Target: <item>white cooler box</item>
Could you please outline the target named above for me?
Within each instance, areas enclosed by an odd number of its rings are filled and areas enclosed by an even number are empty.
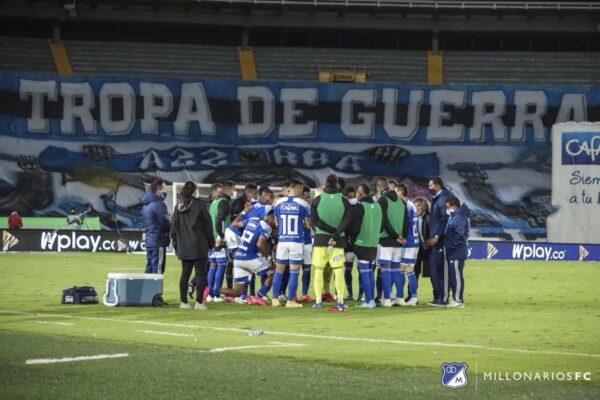
[[[163,306],[162,294],[163,290],[163,274],[129,273],[109,273],[106,284],[106,291],[103,298],[104,304],[108,306]]]

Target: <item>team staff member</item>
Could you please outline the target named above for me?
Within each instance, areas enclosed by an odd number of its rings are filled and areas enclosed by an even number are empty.
[[[314,283],[316,302],[312,307],[317,308],[322,308],[323,274],[325,268],[328,264],[333,272],[337,294],[337,306],[334,310],[345,311],[344,298],[345,285],[344,276],[344,250],[346,243],[345,231],[350,221],[350,204],[339,192],[337,188],[337,177],[332,174],[327,177],[324,191],[320,196],[316,197],[311,206],[311,222],[315,229],[315,234],[312,259],[312,264],[314,271]]]
[[[421,275],[424,277],[430,277],[429,261],[431,249],[429,247],[426,243],[426,240],[429,236],[429,203],[424,197],[418,197],[413,200],[419,217],[418,221],[419,237],[419,250],[417,256],[417,260],[415,264],[415,273],[417,280],[417,289],[418,287],[418,280]],[[411,300],[410,296],[405,299],[406,303]]]
[[[228,258],[224,244],[224,231],[231,221],[230,210],[231,201],[234,196],[236,183],[228,181],[223,184],[223,191],[217,197],[212,200],[209,209],[213,226],[213,234],[215,237],[215,246],[209,253],[209,257],[210,267],[208,275],[209,296],[207,297],[207,301],[221,302],[220,291],[222,285]]]
[[[453,300],[448,303],[447,308],[464,308],[463,298],[464,286],[464,263],[468,256],[469,221],[470,211],[466,204],[461,205],[459,199],[454,196],[448,196],[445,202],[446,210],[449,216],[443,239],[443,243],[446,257],[447,264],[449,268],[449,283],[453,293]]]
[[[428,186],[430,193],[433,195],[431,207],[431,213],[429,219],[430,235],[427,241],[427,245],[431,248],[430,267],[431,280],[434,291],[434,300],[427,304],[431,306],[443,306],[447,304],[448,298],[447,288],[448,286],[448,269],[445,263],[445,259],[442,239],[448,218],[445,204],[446,200],[451,194],[450,190],[444,187],[442,179],[438,176],[430,179]]]
[[[377,248],[381,232],[383,215],[380,204],[374,201],[370,193],[369,187],[365,184],[360,184],[357,189],[356,194],[359,199],[359,203],[353,210],[350,224],[347,231],[354,239],[353,251],[358,261],[359,278],[359,282],[364,294],[364,302],[359,306],[365,308],[375,308],[376,306],[374,299],[374,265],[377,254]]]
[[[196,293],[196,299],[195,310],[207,310],[203,302],[203,295],[206,284],[208,250],[215,246],[211,219],[207,208],[203,201],[197,200],[198,194],[197,185],[191,181],[187,181],[181,190],[180,195],[180,200],[171,219],[171,223],[173,244],[177,257],[181,260],[182,268],[180,279],[180,309],[190,309],[186,295],[189,278],[193,269],[195,269]]]
[[[167,207],[165,203],[165,199],[167,194],[167,189],[163,180],[157,179],[151,183],[150,192],[146,192],[142,197],[143,208],[142,211],[145,230],[145,241],[147,257],[146,273],[163,274],[165,269],[166,259],[166,249],[169,243],[170,222],[167,213]]]

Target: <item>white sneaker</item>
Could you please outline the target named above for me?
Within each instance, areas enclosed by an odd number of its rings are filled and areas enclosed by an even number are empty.
[[[394,304],[400,306],[405,306],[406,304],[404,299],[402,298],[396,298]]]
[[[387,308],[392,307],[392,304],[390,299],[384,299],[382,302],[382,306]]]
[[[209,309],[202,303],[196,303],[194,307],[194,310],[198,310],[203,311]]]
[[[220,297],[214,297],[212,300],[213,302],[218,303],[222,303],[223,301],[224,300]]]
[[[189,303],[185,303],[181,302],[179,308],[182,309],[190,309],[192,308],[190,304]]]
[[[281,303],[281,301],[286,301],[288,300],[286,296],[284,295],[280,295],[278,298],[278,299]]]
[[[412,298],[410,299],[402,305],[406,306],[417,306],[418,300],[417,298]]]
[[[464,308],[464,306],[463,302],[458,302],[454,300],[453,300],[447,304],[446,307],[447,308]]]
[[[205,300],[205,302],[211,302],[213,301],[213,297],[209,295],[208,295]]]

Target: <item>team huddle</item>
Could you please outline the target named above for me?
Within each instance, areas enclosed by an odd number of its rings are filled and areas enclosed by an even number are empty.
[[[358,307],[367,308],[417,305],[418,275],[422,271],[431,275],[434,298],[428,305],[455,308],[463,307],[464,261],[467,257],[467,242],[469,230],[469,211],[445,187],[438,176],[428,182],[433,195],[431,213],[428,200],[421,197],[410,201],[406,186],[380,176],[373,193],[367,184],[347,188],[343,179],[330,174],[323,186],[311,197],[311,191],[301,180],[293,179],[277,194],[267,187],[247,186],[239,199],[233,182],[212,185],[210,197],[203,202],[197,199],[196,185],[189,181],[181,191],[178,204],[171,220],[171,233],[176,253],[182,261],[183,270],[180,284],[182,308],[190,308],[184,290],[193,298],[195,290],[196,308],[205,309],[204,302],[236,301],[240,303],[298,308],[307,303],[318,309],[331,302],[330,312],[347,310],[346,300],[355,300],[353,289],[353,270],[357,267],[359,280]],[[181,252],[190,252],[177,245],[195,235],[208,247],[208,271],[201,264],[207,260],[197,251],[193,257]],[[195,276],[186,288],[193,264],[197,267]],[[309,294],[312,271],[314,300]],[[196,206],[196,215],[187,211]],[[332,280],[334,284],[333,295],[330,287]],[[450,289],[454,297],[449,301]]]

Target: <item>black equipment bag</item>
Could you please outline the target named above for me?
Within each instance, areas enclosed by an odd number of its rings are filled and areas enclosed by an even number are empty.
[[[61,304],[98,304],[98,296],[97,292],[95,288],[90,286],[78,287],[74,287],[63,290]]]

